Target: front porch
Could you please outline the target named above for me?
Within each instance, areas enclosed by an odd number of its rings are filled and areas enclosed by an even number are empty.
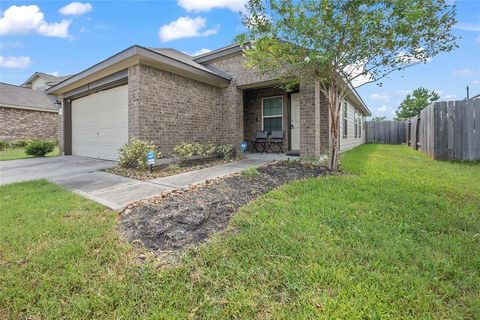
[[[288,93],[281,89],[276,87],[264,87],[262,88],[245,89],[243,93],[243,114],[244,140],[249,143],[250,156],[253,156],[252,143],[255,139],[256,132],[265,131],[271,134],[272,131],[283,131],[283,145],[282,143],[283,154],[300,154],[300,109],[299,94],[298,90]],[[275,152],[279,151],[279,146],[272,146]]]

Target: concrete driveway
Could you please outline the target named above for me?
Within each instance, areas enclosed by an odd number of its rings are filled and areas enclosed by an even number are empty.
[[[96,171],[115,166],[116,162],[71,156],[58,156],[54,157],[36,158],[4,161],[0,161],[0,185],[16,182],[28,181],[38,179],[45,179],[52,180],[58,178],[69,177],[84,173]]]
[[[0,185],[11,183],[40,179],[46,179],[63,186],[68,189],[78,194],[95,201],[115,210],[121,209],[130,202],[156,195],[168,190],[171,188],[115,175],[99,171],[103,169],[115,166],[116,162],[95,159],[71,156],[59,156],[57,157],[26,159],[6,161],[0,161]]]

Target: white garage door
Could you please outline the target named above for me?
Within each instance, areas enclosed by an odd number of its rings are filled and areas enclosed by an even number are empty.
[[[92,94],[72,101],[72,155],[89,157],[110,160],[117,160],[118,156],[118,149],[128,141],[128,86],[126,85]]]

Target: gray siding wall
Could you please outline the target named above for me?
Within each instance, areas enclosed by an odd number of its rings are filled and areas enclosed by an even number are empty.
[[[362,120],[361,127],[361,136],[355,137],[355,130],[354,115],[356,108],[347,100],[348,109],[347,126],[348,133],[345,139],[343,135],[344,130],[343,111],[343,105],[342,108],[340,118],[341,125],[340,126],[340,151],[345,151],[353,148],[357,146],[365,143],[366,139],[366,134],[364,122],[365,119]],[[359,111],[359,115],[363,115],[360,113]]]

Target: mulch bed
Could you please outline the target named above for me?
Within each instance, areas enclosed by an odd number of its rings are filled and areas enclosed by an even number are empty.
[[[121,214],[119,230],[121,234],[127,241],[140,245],[161,257],[167,257],[184,249],[194,247],[207,240],[210,235],[225,228],[233,214],[242,206],[275,188],[294,180],[321,176],[329,174],[328,169],[322,166],[297,162],[282,161],[258,168],[259,175],[249,177],[239,174],[217,179],[200,186],[195,186],[187,190],[173,192],[160,197],[142,201],[130,206]]]
[[[168,163],[154,166],[151,174],[149,169],[124,168],[118,167],[108,168],[104,170],[106,172],[130,178],[138,180],[150,180],[154,179],[178,174],[186,172],[198,170],[217,165],[218,165],[227,163],[238,160],[234,158],[232,159],[208,158],[210,159],[200,159],[190,160],[184,163]]]

